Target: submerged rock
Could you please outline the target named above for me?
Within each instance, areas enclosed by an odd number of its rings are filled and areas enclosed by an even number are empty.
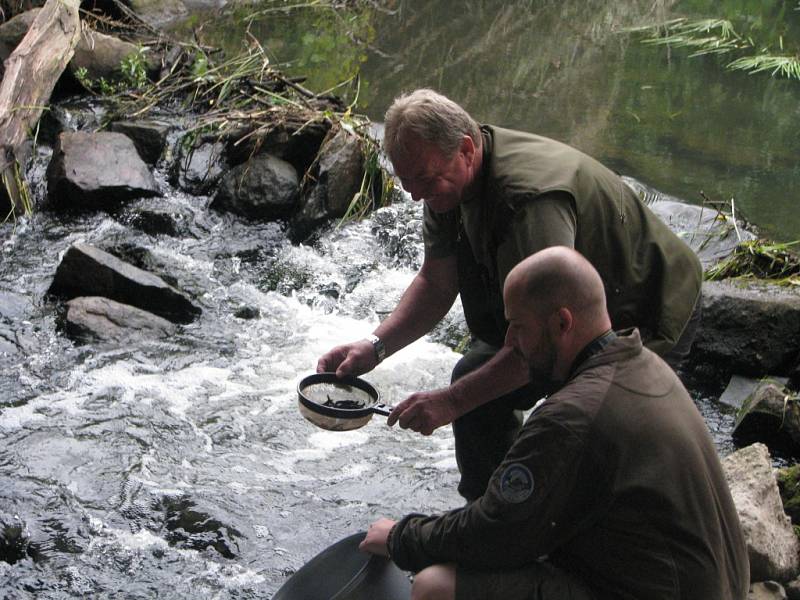
[[[167,143],[167,136],[171,127],[168,123],[156,120],[138,120],[134,121],[117,121],[111,124],[110,131],[122,133],[132,140],[141,158],[150,165],[156,164],[162,155]]]
[[[48,198],[53,206],[69,209],[114,209],[118,203],[135,198],[160,195],[154,177],[139,155],[132,141],[122,133],[104,132],[95,133],[81,132],[63,132],[58,137],[58,142],[47,170]]]
[[[287,162],[268,153],[255,156],[249,161],[230,170],[221,181],[219,189],[210,207],[218,211],[229,212],[252,219],[277,220],[289,217],[295,208],[295,201],[299,188],[298,172]]]
[[[754,444],[725,457],[721,463],[737,510],[748,548],[751,581],[762,581],[773,580],[784,582],[791,580],[800,572],[800,545],[792,527],[789,517],[785,514],[770,460],[768,449],[762,444]]]
[[[154,504],[153,508],[156,514],[160,513],[163,520],[163,531],[158,532],[172,545],[182,548],[197,550],[212,548],[225,558],[231,559],[236,557],[239,552],[237,539],[243,536],[238,529],[211,515],[214,508],[199,505],[187,497],[172,497],[166,496]]]
[[[166,337],[175,333],[178,329],[173,323],[152,313],[102,297],[77,297],[67,302],[68,310],[65,319],[65,329],[70,336],[78,340],[97,339],[108,341],[118,341],[129,340],[139,337]]]
[[[77,243],[68,249],[57,269],[54,279],[49,289],[49,293],[70,299],[82,296],[101,296],[148,311],[176,323],[188,323],[195,319],[201,312],[184,294],[166,283],[159,277],[122,261],[110,254],[85,243]]]
[[[30,538],[25,522],[18,515],[9,515],[0,511],[0,561],[13,564],[26,557]]]

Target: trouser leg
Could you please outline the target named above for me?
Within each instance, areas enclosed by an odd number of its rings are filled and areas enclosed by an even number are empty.
[[[458,491],[466,500],[471,501],[483,495],[493,472],[497,468],[512,444],[522,424],[521,410],[529,408],[543,395],[536,392],[536,386],[529,384],[524,387],[483,405],[457,419],[452,425],[455,439],[456,457],[461,476]],[[478,340],[454,367],[452,381],[456,380],[479,367],[495,355],[498,349]]]

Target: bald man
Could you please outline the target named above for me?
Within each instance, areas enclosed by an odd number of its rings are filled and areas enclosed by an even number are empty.
[[[508,328],[505,344],[528,365],[532,376],[545,376],[560,387],[533,411],[500,466],[492,475],[486,494],[463,507],[438,516],[409,515],[398,522],[382,519],[373,524],[361,546],[364,551],[390,556],[403,569],[418,571],[412,591],[414,600],[447,599],[557,600],[622,599],[672,600],[745,599],[749,588],[749,562],[738,518],[713,443],[703,420],[677,376],[661,358],[643,346],[637,329],[613,332],[607,310],[602,280],[589,262],[571,248],[552,247],[532,255],[512,269],[503,287]]]

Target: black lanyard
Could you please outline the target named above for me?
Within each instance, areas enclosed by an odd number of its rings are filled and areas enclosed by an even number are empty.
[[[612,328],[600,336],[591,341],[578,355],[574,361],[570,370],[570,378],[574,373],[578,367],[591,357],[601,351],[618,337]]]

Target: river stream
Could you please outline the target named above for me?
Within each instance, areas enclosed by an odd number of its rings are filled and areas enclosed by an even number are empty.
[[[376,415],[365,427],[349,432],[326,432],[304,420],[297,409],[297,381],[314,370],[318,356],[335,344],[371,333],[381,314],[393,306],[419,266],[422,255],[420,206],[405,198],[361,222],[327,228],[313,245],[292,245],[279,224],[259,224],[207,210],[210,198],[188,195],[172,187],[160,166],[157,175],[164,198],[133,202],[115,214],[58,215],[45,210],[1,226],[0,285],[0,517],[24,523],[26,544],[13,562],[0,562],[0,595],[5,599],[128,598],[269,598],[299,566],[334,541],[361,530],[379,516],[399,517],[410,511],[438,511],[459,505],[452,435],[447,427],[427,437],[385,426],[385,418]],[[124,344],[74,343],[60,329],[61,304],[45,295],[63,253],[78,240],[94,244],[171,280],[203,308],[203,315],[171,339]],[[390,405],[412,392],[445,385],[458,355],[434,336],[422,340],[387,360],[366,377]],[[732,414],[719,410],[714,397],[694,393],[722,455],[731,451]],[[167,206],[180,226],[178,236],[148,235],[135,226],[138,209]],[[34,170],[39,197],[49,150],[40,146]],[[447,321],[459,321],[458,305]]]

